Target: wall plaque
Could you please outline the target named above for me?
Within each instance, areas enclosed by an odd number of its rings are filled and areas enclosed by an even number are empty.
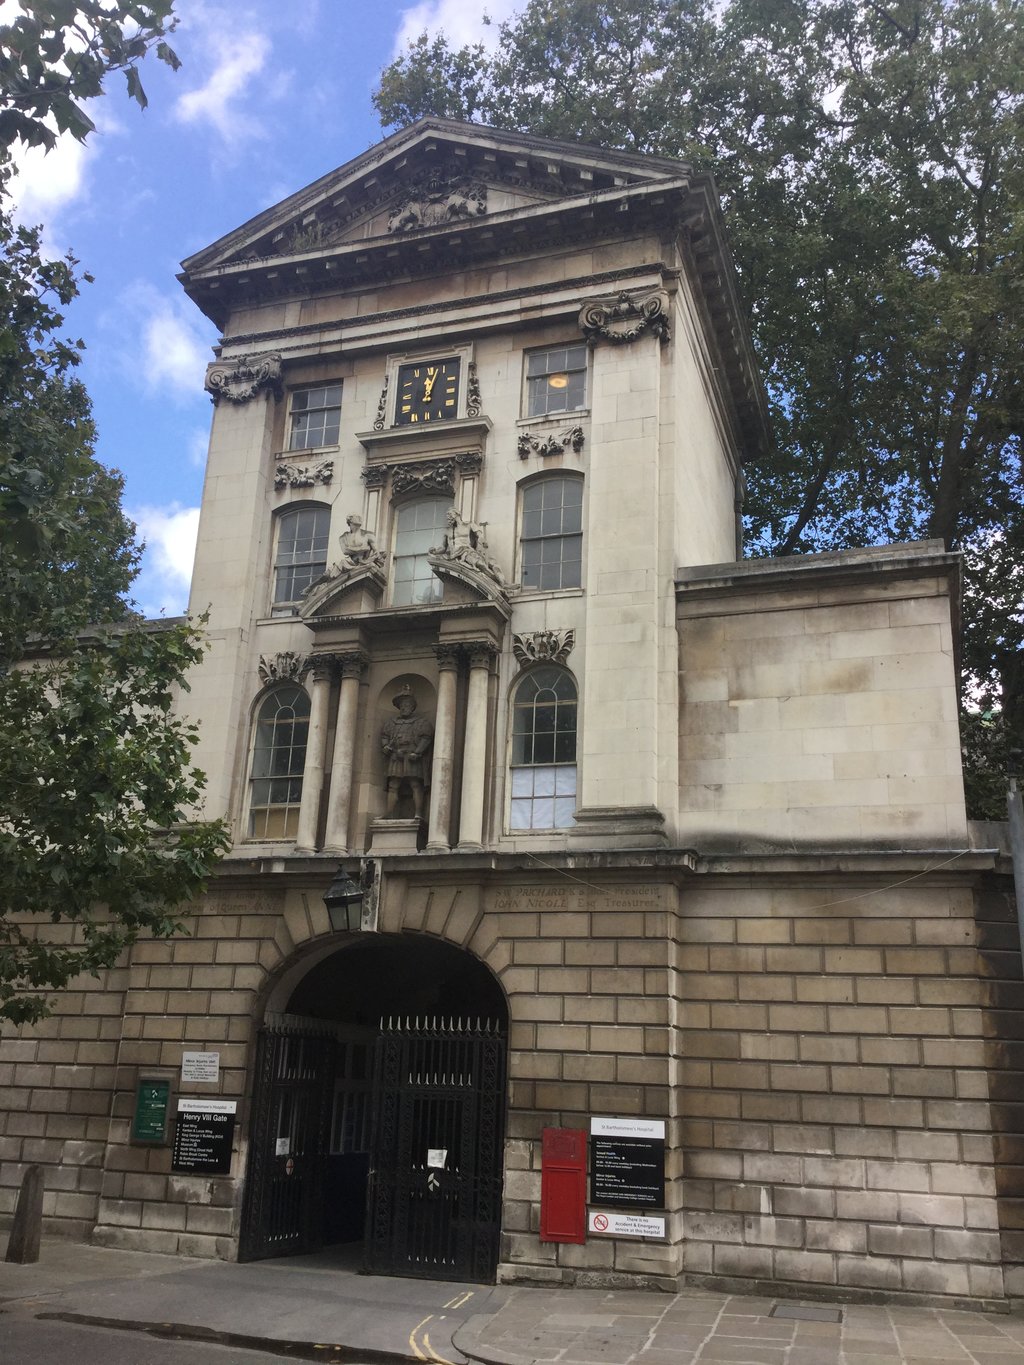
[[[131,1133],[132,1142],[163,1143],[167,1141],[167,1121],[171,1084],[168,1078],[143,1077],[138,1081]]]
[[[215,1174],[228,1174],[230,1169],[237,1100],[178,1099],[177,1120],[173,1144],[171,1170],[177,1172]]]
[[[183,1084],[206,1083],[216,1083],[219,1078],[219,1051],[203,1052],[191,1052],[187,1051],[182,1053],[181,1068],[181,1080]]]
[[[665,1122],[660,1120],[592,1118],[590,1144],[591,1204],[610,1208],[663,1208],[665,1204]]]
[[[592,1212],[589,1216],[589,1231],[594,1234],[608,1236],[625,1236],[647,1238],[664,1239],[666,1234],[666,1218],[658,1216],[649,1216],[634,1214]]]

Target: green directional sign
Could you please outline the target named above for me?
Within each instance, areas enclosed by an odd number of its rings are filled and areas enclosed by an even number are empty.
[[[171,1083],[169,1079],[155,1078],[139,1078],[131,1136],[133,1141],[161,1143],[167,1141],[167,1113],[169,1105]]]

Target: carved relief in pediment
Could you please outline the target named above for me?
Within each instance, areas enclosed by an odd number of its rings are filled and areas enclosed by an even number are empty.
[[[419,228],[439,226],[452,222],[481,216],[487,212],[487,185],[465,174],[453,163],[432,168],[415,179],[389,216],[388,231],[394,233],[411,231]]]

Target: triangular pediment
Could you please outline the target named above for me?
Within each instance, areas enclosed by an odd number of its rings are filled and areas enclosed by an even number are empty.
[[[430,118],[410,126],[263,213],[184,262],[188,275],[237,264],[320,252],[340,246],[389,237],[404,238],[421,231],[460,225],[612,189],[680,175],[681,164],[499,131],[472,124]]]

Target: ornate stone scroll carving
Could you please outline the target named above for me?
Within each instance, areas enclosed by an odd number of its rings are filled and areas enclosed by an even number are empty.
[[[326,485],[332,481],[334,469],[334,461],[325,461],[318,465],[295,465],[281,462],[276,466],[274,484],[275,489],[313,487],[319,484]]]
[[[262,682],[266,685],[288,681],[300,682],[310,667],[310,658],[292,651],[286,651],[271,655],[260,655],[257,671]]]
[[[391,467],[385,463],[364,466],[360,476],[367,488],[375,489],[384,487],[387,482]]]
[[[234,403],[243,403],[253,399],[262,389],[272,393],[276,399],[282,396],[281,370],[282,358],[279,353],[265,353],[248,355],[211,364],[207,371],[205,386],[216,404],[223,397]]]
[[[471,219],[486,213],[487,185],[460,173],[453,167],[442,166],[424,173],[411,183],[406,197],[393,209],[388,222],[388,231],[392,233],[410,231],[421,228],[439,226],[456,221]]]
[[[481,410],[481,397],[478,373],[475,361],[469,360],[467,367],[467,418],[479,417]]]
[[[378,431],[383,431],[385,426],[385,421],[389,381],[390,376],[386,374],[379,400],[375,419],[373,425],[373,430]]]
[[[512,635],[512,646],[514,655],[522,667],[539,662],[564,663],[575,646],[575,629],[543,630],[530,633]]]
[[[567,429],[558,435],[551,434],[542,439],[528,432],[521,433],[518,439],[518,452],[521,459],[526,459],[531,455],[550,456],[563,454],[567,448],[578,454],[583,448],[585,437],[583,429],[578,425]]]
[[[455,465],[453,460],[438,460],[406,465],[394,466],[392,474],[392,492],[398,495],[413,491],[429,493],[454,493]]]
[[[365,466],[361,477],[368,488],[381,488],[392,478],[392,494],[402,494],[412,491],[422,491],[428,493],[453,493],[457,475],[477,472],[482,466],[482,456],[477,452],[464,452],[453,456],[437,459],[374,464]]]
[[[667,297],[663,292],[657,291],[644,295],[631,295],[623,291],[614,299],[599,299],[586,302],[580,311],[578,325],[592,347],[602,340],[614,345],[626,344],[635,340],[645,332],[650,331],[664,343],[668,340]]]

